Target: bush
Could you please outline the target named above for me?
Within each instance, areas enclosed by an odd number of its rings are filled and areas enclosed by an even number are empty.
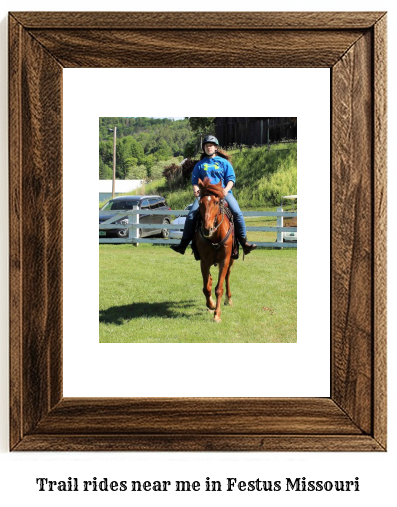
[[[295,194],[297,193],[297,143],[290,143],[287,150],[284,145],[275,146],[268,152],[266,147],[256,148],[244,148],[241,153],[235,153],[233,159],[233,166],[236,173],[237,181],[233,193],[242,209],[262,209],[280,205],[281,196]],[[163,169],[163,177],[150,182],[133,192],[135,194],[156,194],[164,196],[172,209],[182,209],[194,200],[190,177],[194,166],[197,161],[190,159],[180,166],[179,160],[175,160]]]
[[[150,178],[154,180],[159,179],[164,175],[164,171],[166,167],[173,165],[179,165],[179,159],[178,157],[174,157],[167,160],[162,160],[155,163],[151,168],[150,174]]]
[[[181,183],[182,171],[182,169],[180,165],[175,164],[171,164],[164,169],[162,174],[165,178],[170,189],[175,188]]]
[[[168,194],[166,197],[167,204],[169,205],[171,209],[176,210],[183,210],[186,206],[194,201],[195,197],[194,197],[191,185],[190,185],[182,189],[178,189],[178,190]]]
[[[191,175],[194,167],[198,160],[194,160],[187,158],[182,165],[173,163],[165,168],[162,174],[166,179],[170,189],[174,189],[181,185],[184,186],[188,182],[190,183],[191,179]]]
[[[134,166],[131,168],[129,170],[126,177],[127,180],[137,179],[142,180],[147,179],[148,176],[146,168],[143,164],[138,166]]]

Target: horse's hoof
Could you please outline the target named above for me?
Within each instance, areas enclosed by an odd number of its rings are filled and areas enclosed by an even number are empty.
[[[231,297],[230,299],[226,299],[224,303],[225,306],[233,306],[233,303]]]
[[[221,318],[219,317],[214,317],[214,322],[219,323],[221,322]]]

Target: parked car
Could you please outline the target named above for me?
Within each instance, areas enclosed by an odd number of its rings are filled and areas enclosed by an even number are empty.
[[[170,229],[170,233],[169,237],[173,239],[182,239],[183,229],[172,229],[171,231]],[[176,218],[176,219],[172,221],[172,224],[183,225],[184,225],[186,220],[186,216],[185,215],[181,215]],[[188,210],[192,209],[193,203],[190,204],[183,209]]]
[[[146,210],[171,210],[163,197],[154,195],[146,195],[144,196],[122,196],[116,197],[108,201],[99,211],[99,225],[114,216],[116,216],[109,212],[132,211],[134,206],[138,206],[139,209]],[[170,215],[139,214],[139,223],[144,224],[156,224],[155,228],[145,229],[139,229],[139,237],[151,236],[160,234],[162,238],[169,238],[169,229],[160,227],[164,224],[170,224]],[[122,216],[115,223],[115,229],[99,230],[99,237],[109,237],[124,238],[128,236],[128,229],[124,229],[117,228],[117,224],[128,225],[129,221],[128,216]]]
[[[289,196],[283,196],[281,202],[281,207],[284,211],[297,212],[297,195],[291,195]],[[297,242],[297,232],[282,232],[283,242]],[[284,217],[283,222],[283,227],[297,227],[297,217],[290,217],[288,218]]]

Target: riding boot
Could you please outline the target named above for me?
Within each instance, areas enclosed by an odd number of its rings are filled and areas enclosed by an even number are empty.
[[[190,239],[183,239],[182,237],[180,244],[178,245],[171,245],[170,248],[175,251],[183,255],[184,255],[185,252],[190,242]]]
[[[257,245],[253,243],[251,244],[247,242],[247,238],[240,238],[242,237],[238,238],[241,245],[243,249],[244,255],[248,255],[251,251],[257,248]]]

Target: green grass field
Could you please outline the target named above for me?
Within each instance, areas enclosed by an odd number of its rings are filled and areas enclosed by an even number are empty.
[[[166,246],[141,244],[137,247],[129,245],[105,245],[99,245],[100,271],[99,330],[101,343],[223,343],[295,343],[297,335],[297,249],[272,250],[268,249],[258,249],[242,260],[242,250],[232,269],[231,284],[233,307],[222,306],[221,323],[213,323],[213,315],[206,309],[202,286],[200,263],[195,261],[189,248],[184,256],[178,255]],[[218,268],[212,267],[211,274],[217,279]],[[254,232],[248,238],[253,239]]]

